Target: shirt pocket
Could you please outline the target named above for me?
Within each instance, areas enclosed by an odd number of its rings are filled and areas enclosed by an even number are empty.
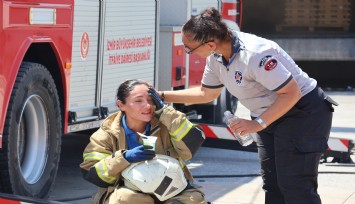
[[[334,112],[334,108],[333,105],[338,106],[339,104],[330,97],[327,95],[326,95],[324,99],[324,100],[326,103],[328,107],[331,112]]]

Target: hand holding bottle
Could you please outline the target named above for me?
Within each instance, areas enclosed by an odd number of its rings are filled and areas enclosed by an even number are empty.
[[[253,141],[253,137],[249,134],[241,136],[240,134],[232,130],[230,131],[233,131],[233,134],[237,140],[242,146],[246,146],[250,145]],[[237,120],[238,118],[229,111],[225,111],[224,114],[226,118],[225,117],[225,121],[228,127],[230,128],[233,121]]]

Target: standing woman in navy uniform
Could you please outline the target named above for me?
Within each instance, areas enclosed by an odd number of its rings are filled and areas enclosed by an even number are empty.
[[[317,192],[318,166],[322,152],[326,150],[331,127],[333,110],[332,104],[337,105],[317,85],[317,81],[302,71],[288,54],[274,42],[254,35],[236,31],[232,31],[227,28],[226,24],[222,22],[220,13],[215,8],[209,8],[187,21],[182,30],[182,38],[187,54],[194,53],[202,57],[207,57],[201,87],[175,91],[159,91],[160,96],[167,102],[192,104],[197,103],[210,102],[218,97],[224,85],[232,95],[236,96],[243,105],[250,110],[252,120],[240,119],[233,123],[231,129],[243,135],[258,132],[257,143],[261,167],[261,174],[264,182],[263,187],[265,194],[265,204],[320,204],[321,200]]]

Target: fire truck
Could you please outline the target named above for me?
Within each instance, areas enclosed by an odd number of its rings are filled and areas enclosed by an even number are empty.
[[[238,29],[236,23],[240,17],[241,1],[225,0],[126,0],[64,0],[59,2],[54,0],[1,0],[0,7],[0,167],[0,192],[40,198],[47,197],[56,176],[61,150],[61,137],[65,134],[99,127],[100,122],[110,114],[118,110],[115,104],[115,93],[119,84],[128,79],[139,78],[154,84],[158,90],[176,90],[199,85],[205,61],[197,56],[185,54],[181,40],[181,27],[192,15],[196,15],[204,8],[213,6],[220,9],[227,24],[234,29]],[[208,138],[234,139],[231,133],[223,124],[223,113],[226,109],[235,111],[237,107],[237,100],[224,90],[220,97],[211,103],[198,105],[183,105],[173,104],[178,109],[184,112],[193,120],[202,124]]]
[[[160,89],[172,89],[187,88],[189,83],[188,58],[184,51],[179,34],[176,29],[193,14],[196,14],[204,8],[211,6],[221,9],[223,1],[187,0],[183,1],[155,0],[64,0],[59,2],[52,0],[1,0],[0,7],[0,140],[0,191],[33,197],[45,198],[49,193],[57,172],[61,149],[61,138],[63,134],[78,131],[96,128],[105,117],[118,110],[115,104],[115,92],[119,84],[128,79],[139,78],[148,81]],[[169,12],[183,13],[184,17],[177,23],[165,21],[170,16]],[[233,18],[236,14],[235,4],[230,6],[231,1],[224,1],[231,10],[230,14]],[[203,69],[194,71],[201,76]],[[166,58],[167,62],[162,63],[161,58]],[[193,83],[199,83],[197,79],[193,79]],[[169,52],[171,56],[163,56]]]

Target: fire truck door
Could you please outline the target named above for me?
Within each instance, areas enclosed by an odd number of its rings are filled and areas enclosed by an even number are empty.
[[[156,9],[157,11],[156,1],[136,0],[107,0],[105,6],[104,19],[103,46],[102,61],[103,65],[101,97],[101,106],[109,114],[117,109],[115,102],[116,91],[120,83],[128,79],[142,79],[154,85],[155,67],[155,51],[157,22],[156,19]]]
[[[100,2],[96,0],[75,0],[74,12],[73,33],[72,64],[70,87],[69,111],[69,123],[73,123],[78,122],[99,119],[98,104],[96,104],[97,92],[97,88],[98,58],[98,45]]]

